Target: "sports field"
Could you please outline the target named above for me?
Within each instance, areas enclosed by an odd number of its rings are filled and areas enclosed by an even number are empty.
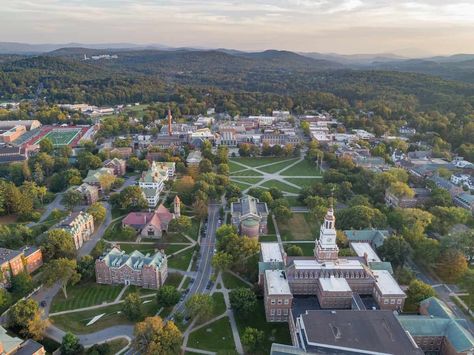
[[[68,145],[74,140],[79,133],[80,133],[81,129],[80,128],[78,129],[74,129],[52,130],[50,131],[35,143],[37,144],[42,140],[46,138],[49,138],[52,142],[55,147],[63,146]]]

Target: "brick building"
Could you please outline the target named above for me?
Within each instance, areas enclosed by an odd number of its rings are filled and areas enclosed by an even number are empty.
[[[168,273],[167,258],[163,251],[159,251],[152,255],[147,254],[145,255],[138,251],[134,251],[130,254],[126,254],[125,251],[121,251],[119,246],[114,246],[108,253],[96,260],[95,266],[96,278],[96,282],[100,284],[116,284],[133,285],[150,289],[159,289],[165,282]]]
[[[73,239],[76,249],[82,248],[82,244],[90,239],[94,231],[94,222],[91,214],[81,211],[79,212],[74,212],[64,219],[57,225],[56,224],[55,229],[60,229],[64,230],[70,234]]]
[[[266,203],[260,201],[254,197],[250,196],[246,196],[241,198],[238,202],[233,202],[231,206],[232,224],[237,227],[241,235],[245,235],[251,237],[258,237],[259,235],[267,233],[267,225],[268,209]]]
[[[113,159],[106,160],[103,165],[105,168],[109,168],[112,169],[115,176],[121,176],[125,175],[126,171],[126,161],[122,159],[117,158],[113,158]]]
[[[0,248],[0,259],[1,279],[0,284],[4,287],[9,287],[11,277],[19,274],[23,272],[30,274],[39,268],[43,264],[41,248],[36,247],[26,247],[19,250],[13,250],[4,248]]]

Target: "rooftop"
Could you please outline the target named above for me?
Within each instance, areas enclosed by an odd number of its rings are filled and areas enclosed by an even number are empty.
[[[323,291],[336,292],[351,292],[351,289],[345,278],[336,278],[333,276],[329,277],[331,278],[319,278],[319,282]]]
[[[325,353],[330,349],[335,352],[351,351],[355,353],[378,354],[424,354],[410,338],[403,329],[392,311],[362,311],[342,310],[332,311],[320,310],[318,311],[308,311],[300,317],[304,339],[308,352]]]
[[[367,261],[370,262],[378,262],[382,261],[380,259],[369,243],[365,242],[352,242],[351,246],[355,253],[360,257],[365,257],[366,254],[367,256]]]
[[[349,259],[340,259],[335,262],[329,261],[323,262],[319,262],[314,259],[292,259],[296,270],[300,269],[304,270],[315,269],[357,269],[361,270],[365,268],[364,267],[359,260]]]
[[[260,246],[261,247],[262,259],[263,262],[283,262],[283,259],[279,244],[277,243],[261,243]]]
[[[265,278],[267,285],[267,290],[269,295],[291,295],[291,291],[284,271],[280,270],[265,270]]]
[[[376,284],[383,295],[403,295],[405,294],[388,270],[374,270],[372,271],[376,279]]]

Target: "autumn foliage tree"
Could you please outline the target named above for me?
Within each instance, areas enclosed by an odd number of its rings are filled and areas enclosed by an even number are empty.
[[[169,321],[165,324],[159,316],[152,317],[147,317],[144,321],[140,322],[135,325],[134,334],[135,338],[133,340],[132,345],[135,351],[138,353],[146,355],[161,355],[178,354],[180,349],[182,335],[180,331],[176,326],[173,321]]]
[[[436,268],[437,273],[442,279],[448,282],[455,282],[459,280],[466,272],[468,270],[468,266],[466,258],[463,253],[457,250],[452,249],[448,249],[441,252]]]

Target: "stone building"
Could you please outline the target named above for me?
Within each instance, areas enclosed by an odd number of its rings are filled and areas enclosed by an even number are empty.
[[[259,235],[267,233],[267,225],[268,211],[267,204],[263,202],[259,202],[259,200],[251,196],[246,196],[241,198],[238,202],[233,202],[231,206],[232,224],[236,226],[240,234],[252,237],[258,237]]]
[[[79,212],[74,212],[60,222],[55,228],[64,230],[70,234],[73,239],[76,249],[81,248],[84,242],[89,241],[94,231],[94,223],[92,215],[86,212],[81,211]]]
[[[113,159],[106,160],[103,165],[105,168],[109,168],[112,169],[115,176],[121,176],[125,175],[126,171],[126,161],[122,159],[117,158],[113,158]]]
[[[158,251],[153,255],[147,254],[145,255],[138,251],[134,251],[130,254],[126,254],[125,251],[121,251],[119,246],[114,246],[108,253],[98,258],[95,264],[96,282],[100,284],[116,284],[133,285],[150,289],[159,289],[165,282],[168,273],[167,258],[163,251]]]
[[[99,199],[99,189],[98,187],[94,185],[90,185],[86,183],[84,183],[78,186],[73,186],[68,190],[76,191],[80,193],[83,199],[82,203],[86,205],[90,205],[98,201]]]
[[[170,221],[175,218],[175,215],[170,212],[163,204],[161,204],[154,212],[130,212],[122,221],[122,227],[130,227],[136,230],[143,237],[161,238],[163,234],[167,232]]]

